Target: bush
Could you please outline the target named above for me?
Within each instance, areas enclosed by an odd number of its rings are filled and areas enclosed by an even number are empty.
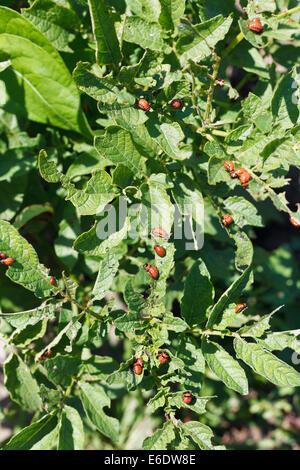
[[[135,0],[35,0],[24,5],[0,6],[0,96],[1,200],[0,204],[1,298],[0,331],[8,354],[2,370],[11,402],[0,410],[0,416],[14,428],[13,436],[3,442],[2,449],[200,449],[237,448],[298,448],[300,400],[295,387],[300,386],[297,303],[300,211],[289,188],[289,178],[300,164],[299,86],[298,48],[300,8],[293,0],[241,2],[242,8],[236,9],[233,1]],[[280,234],[267,246],[265,226]]]

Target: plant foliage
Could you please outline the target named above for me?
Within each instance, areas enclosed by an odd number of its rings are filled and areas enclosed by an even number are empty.
[[[219,449],[221,420],[232,421],[231,401],[245,407],[251,391],[271,386],[270,408],[300,385],[300,372],[282,352],[287,348],[300,353],[299,329],[291,314],[297,312],[296,296],[299,274],[294,258],[300,244],[294,243],[294,255],[285,245],[270,253],[254,244],[255,230],[285,215],[300,225],[300,209],[290,208],[286,195],[290,167],[300,168],[299,33],[300,8],[291,0],[244,2],[238,11],[233,1],[147,0],[30,0],[23,8],[0,6],[0,219],[0,251],[15,260],[10,266],[1,265],[1,295],[0,332],[8,353],[3,370],[12,405],[6,417],[13,420],[16,412],[30,414],[31,424],[17,427],[13,436],[2,444],[2,449],[85,449],[88,443],[96,448],[193,449]],[[244,188],[223,166],[225,160],[245,169],[251,180]],[[98,235],[108,224],[108,210],[118,217],[105,239]],[[246,25],[257,16],[265,30],[260,35],[250,30]],[[228,79],[228,69],[234,65],[242,74],[238,83]],[[152,279],[143,267],[144,263],[154,265],[159,271],[159,279]],[[181,219],[188,228],[181,239],[175,236],[175,226]],[[134,374],[133,365],[139,357],[144,362],[140,375]],[[220,221],[225,212],[230,214],[234,223],[224,227]],[[150,230],[162,226],[168,237],[154,236]],[[160,258],[153,250],[154,243],[162,246],[167,254]],[[236,314],[235,307],[246,299],[248,309]],[[151,110],[145,111],[137,105],[139,99],[147,100]],[[173,99],[182,100],[182,106],[176,109],[170,105]],[[162,351],[169,356],[163,365],[157,358]],[[189,404],[182,400],[186,390],[193,396]],[[252,92],[242,93],[247,82],[251,82]],[[275,312],[282,303],[290,313]],[[286,446],[292,446],[293,438],[282,438]],[[126,202],[128,210],[123,218],[122,205]],[[196,236],[203,233],[204,243]]]

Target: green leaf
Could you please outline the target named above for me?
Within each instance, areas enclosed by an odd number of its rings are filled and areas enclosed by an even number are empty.
[[[132,12],[133,13],[139,16],[149,20],[150,19],[154,21],[157,21],[160,13],[161,8],[159,0],[129,0],[126,2]]]
[[[108,416],[104,413],[103,408],[110,405],[110,400],[100,385],[96,384],[88,384],[90,383],[79,382],[78,384],[82,393],[80,394],[82,403],[88,418],[96,427],[100,432],[114,441],[118,441],[119,431],[119,424],[117,419]]]
[[[37,297],[44,297],[49,296],[52,289],[50,283],[50,277],[47,270],[43,265],[39,263],[38,256],[33,248],[18,232],[11,224],[1,219],[0,224],[0,248],[1,252],[5,252],[7,256],[15,259],[14,263],[7,268],[6,275],[14,282],[20,284],[27,289],[33,291]]]
[[[57,170],[55,163],[53,161],[49,160],[47,154],[45,150],[41,150],[39,154],[39,170],[41,175],[47,182],[52,183],[57,183],[64,180],[65,179],[67,183],[70,180],[64,176],[61,172]]]
[[[270,328],[270,321],[272,317],[276,312],[282,308],[282,306],[279,307],[269,314],[265,315],[259,320],[250,325],[247,325],[238,330],[238,334],[242,336],[246,333],[246,336],[252,336],[256,338],[262,336],[265,332],[267,330]]]
[[[55,319],[55,311],[59,304],[48,304],[45,302],[38,307],[34,309],[22,312],[12,313],[0,313],[0,317],[4,318],[7,322],[15,328],[21,330],[25,328],[29,325],[34,325],[39,322],[43,319]]]
[[[132,185],[133,184],[134,176],[133,172],[125,165],[121,163],[122,164],[118,164],[112,174],[113,180],[113,184],[118,186],[124,189],[125,188]]]
[[[55,347],[62,339],[65,335],[69,338],[71,343],[72,343],[78,332],[78,327],[81,326],[80,322],[76,320],[83,314],[76,316],[75,316],[67,323],[65,327],[60,330],[59,332],[49,344],[35,356],[35,360],[36,362],[40,360],[41,356],[48,350]]]
[[[97,235],[97,225],[94,225],[89,231],[84,233],[78,237],[74,243],[74,248],[80,253],[91,256],[104,256],[108,250],[118,246],[125,237],[126,237],[130,227],[130,223],[129,218],[127,218],[122,228],[118,232],[114,232],[101,242],[101,237]]]
[[[177,332],[177,333],[182,332],[190,328],[189,327],[188,325],[185,321],[178,317],[174,317],[172,313],[168,312],[164,315],[163,319],[163,323],[167,328],[169,330]]]
[[[39,392],[39,388],[37,383],[26,364],[16,355],[12,354],[6,361],[4,364],[5,381],[5,385],[9,393],[12,400],[19,404],[23,408],[33,411],[42,409],[42,401]]]
[[[96,62],[102,65],[112,64],[118,66],[121,59],[121,55],[119,45],[111,15],[110,15],[106,6],[103,0],[88,0],[89,9],[90,13],[94,38],[96,42]]]
[[[83,365],[85,370],[88,375],[88,380],[91,380],[99,381],[104,380],[118,368],[117,362],[109,356],[100,356],[94,355],[86,361],[85,361]],[[87,381],[86,377],[85,380]]]
[[[300,353],[300,342],[297,338],[300,334],[300,329],[296,330],[287,331],[283,332],[267,333],[262,337],[258,338],[255,340],[260,344],[266,349],[270,351],[278,350],[281,351],[286,348],[290,348],[299,353]]]
[[[251,44],[255,47],[257,48],[261,48],[265,45],[266,41],[266,39],[263,34],[258,34],[250,30],[247,26],[247,24],[251,21],[248,19],[246,20],[240,19],[239,22],[240,29],[243,34],[244,38]],[[264,23],[261,16],[259,17],[262,23],[262,26],[264,26]]]
[[[297,81],[299,84],[299,74],[297,79],[296,68],[289,72],[290,73],[285,73],[278,82],[273,94],[272,103],[272,110],[273,118],[278,125],[283,129],[288,129],[292,127],[298,122],[299,118],[299,108],[297,104],[299,97],[298,99],[296,95],[297,87]]]
[[[0,64],[0,72],[4,71],[7,68],[11,65],[11,61],[9,60],[5,60],[7,61],[1,61]]]
[[[191,437],[196,444],[203,450],[211,450],[213,446],[212,445],[211,440],[213,436],[212,430],[207,426],[201,423],[194,421],[190,421],[182,424],[182,427],[187,436]]]
[[[184,319],[190,326],[197,325],[205,322],[208,314],[208,309],[213,302],[214,296],[214,289],[210,279],[210,275],[204,262],[200,259],[193,264],[192,268],[189,272],[185,282],[184,295],[181,304],[181,314]]]
[[[145,49],[150,49],[156,51],[160,51],[168,53],[170,52],[170,47],[163,41],[162,36],[162,32],[159,24],[155,22],[151,22],[137,16],[127,16],[125,21],[123,33],[123,39],[128,42],[137,44],[141,47]]]
[[[255,206],[248,201],[242,197],[234,196],[228,198],[224,201],[224,205],[232,215],[235,223],[241,228],[247,225],[260,227],[263,226],[262,221],[262,217],[257,214],[257,210]]]
[[[59,421],[58,449],[59,450],[84,450],[84,432],[83,425],[82,421],[78,412],[75,408],[65,405],[61,413]]]
[[[104,136],[99,136],[95,138],[95,148],[101,156],[108,159],[115,164],[122,163],[136,174],[140,174],[141,170],[142,156],[139,148],[129,132],[118,126],[112,126],[107,128]]]
[[[28,21],[15,11],[4,7],[0,7],[0,50],[11,58],[11,67],[1,74],[1,79],[5,81],[8,90],[14,97],[14,101],[20,103],[26,111],[28,118],[35,121],[54,125],[65,129],[83,133],[90,138],[90,130],[80,107],[79,95],[68,70],[59,54],[47,39]]]
[[[188,408],[195,412],[196,413],[201,414],[205,413],[206,409],[206,405],[210,398],[211,397],[199,397],[194,395],[191,403],[190,404],[186,404],[182,401],[183,393],[182,391],[179,392],[167,394],[168,404],[177,408]]]
[[[126,385],[127,390],[131,391],[136,389],[142,381],[144,377],[143,371],[139,376],[133,373],[132,366],[136,359],[135,357],[132,357],[120,365],[120,367],[115,371],[106,379],[109,384],[121,384],[122,386]]]
[[[65,210],[67,214],[67,219],[63,219],[59,224],[58,238],[55,241],[55,252],[59,259],[60,258],[63,263],[67,265],[69,269],[74,268],[78,258],[78,253],[73,249],[73,245],[74,239],[78,236],[81,231],[81,229],[76,212],[71,206],[67,206]]]
[[[174,426],[170,420],[164,423],[162,428],[157,430],[152,436],[145,439],[143,443],[143,450],[167,450],[167,445],[172,442],[175,438]]]
[[[248,395],[248,383],[246,375],[244,371],[236,360],[233,359],[219,344],[203,339],[202,342],[202,351],[206,361],[211,371],[228,387],[244,395]]]
[[[266,350],[260,345],[252,343],[248,343],[240,338],[234,338],[234,347],[238,358],[242,359],[247,364],[258,374],[261,375],[276,385],[281,386],[300,386],[300,373],[287,364],[280,360],[275,356]]]
[[[20,330],[16,330],[10,338],[10,342],[17,346],[22,347],[26,347],[34,341],[44,336],[46,332],[47,328],[48,319],[44,317],[44,319],[34,325],[27,325],[24,329]]]
[[[140,329],[144,327],[148,324],[148,320],[141,318],[137,313],[131,312],[133,313],[127,313],[117,319],[114,323],[115,327],[120,331],[129,333],[136,329]]]
[[[78,287],[79,287],[76,281],[66,275],[65,272],[62,272],[62,275],[66,290],[67,293],[70,298],[76,298],[76,292]]]
[[[201,350],[194,339],[183,336],[178,346],[177,352],[177,356],[184,362],[185,366],[184,368],[179,370],[178,373],[179,377],[184,377],[185,388],[196,394],[199,394],[202,384],[203,380],[203,376],[205,369],[205,360]]]
[[[163,28],[167,30],[173,30],[177,26],[179,22],[181,17],[184,16],[185,6],[185,0],[160,0],[161,6],[161,13],[159,17],[159,21]]]
[[[245,116],[249,119],[253,120],[254,119],[261,114],[262,108],[262,101],[260,97],[250,92],[247,98],[243,101],[242,106],[243,112]]]
[[[215,17],[196,25],[188,24],[189,32],[190,33],[179,38],[176,45],[177,52],[181,55],[180,59],[181,65],[185,65],[190,59],[198,61],[210,55],[214,47],[219,41],[224,39],[232,23],[232,19],[230,16],[226,18],[221,15]]]
[[[236,299],[237,299],[240,294],[245,288],[251,278],[251,271],[249,266],[231,285],[222,295],[214,306],[211,310],[207,324],[207,327],[210,328],[214,325],[215,322],[219,321],[220,314],[224,311],[226,307]]]
[[[25,225],[29,220],[33,219],[39,215],[48,212],[53,215],[53,209],[51,206],[39,204],[33,204],[30,206],[25,207],[20,213],[19,213],[15,219],[14,223],[14,227],[16,227],[16,229],[19,229]]]
[[[203,233],[204,229],[203,225],[204,215],[204,204],[202,194],[197,188],[193,180],[186,175],[177,175],[174,183],[174,187],[172,190],[172,194],[175,200],[181,214],[189,218],[192,230],[191,232],[192,240],[188,243],[186,242],[187,247],[192,247],[192,249],[197,250],[201,248],[203,243]]]
[[[22,16],[29,20],[53,45],[58,50],[66,52],[73,52],[68,44],[76,37],[72,32],[80,27],[80,21],[75,12],[72,10],[56,3],[50,0],[35,0],[31,7],[26,9],[22,9]]]
[[[130,280],[126,283],[124,293],[124,298],[130,312],[139,313],[143,308],[145,304],[145,301],[142,295],[137,292],[133,285],[132,280]]]
[[[81,364],[80,360],[75,357],[68,355],[57,355],[53,358],[48,358],[45,362],[45,367],[47,370],[48,376],[52,382],[56,384],[66,388],[70,385],[72,381],[72,377],[77,375]]]
[[[10,439],[10,441],[1,450],[48,450],[56,448],[58,430],[58,426],[56,412],[51,414],[46,415],[39,420],[28,426],[23,429]]]
[[[238,232],[233,235],[237,248],[235,256],[235,262],[237,269],[241,271],[241,270],[245,269],[251,265],[253,257],[253,246],[248,236],[243,232]]]
[[[140,189],[142,194],[141,201],[143,205],[143,210],[141,216],[141,224],[146,223],[145,229],[149,231],[151,228],[163,227],[167,234],[170,234],[173,225],[174,211],[174,207],[166,190],[164,178],[166,176],[162,174],[157,174],[155,179],[150,177],[148,184],[143,184]],[[158,181],[161,176],[163,181]]]
[[[102,78],[103,77],[99,76],[98,77],[99,71],[96,66],[92,66],[86,62],[78,62],[76,67],[73,72],[73,77],[76,84],[79,89],[96,100],[105,103],[111,103],[117,100],[118,96],[119,90],[115,82],[110,76]]]
[[[159,408],[164,406],[165,405],[166,397],[166,393],[168,389],[161,389],[155,396],[150,399],[147,405],[147,406],[152,413],[153,413]]]
[[[104,170],[95,170],[91,178],[88,182],[84,190],[78,190],[70,183],[62,185],[67,188],[68,194],[66,199],[71,201],[72,203],[77,209],[80,215],[89,215],[101,213],[105,207],[116,195],[117,191],[112,185],[111,176]]]
[[[171,123],[161,123],[158,121],[150,119],[147,123],[147,127],[149,132],[151,136],[155,136],[155,140],[161,149],[171,158],[177,160],[181,160],[186,159],[190,157],[192,153],[190,148],[180,147],[180,143],[184,140],[185,136],[179,124],[175,122]]]
[[[118,191],[112,184],[111,176],[104,170],[95,170],[92,176],[83,190],[75,188],[74,184],[71,183],[69,178],[57,170],[55,164],[48,159],[46,152],[42,150],[39,155],[39,167],[42,177],[47,181],[51,183],[61,182],[62,186],[67,190],[66,200],[70,200],[77,209],[80,215],[90,215],[100,213],[104,208],[116,195]]]
[[[109,251],[108,251],[100,262],[99,269],[96,281],[92,292],[94,300],[101,300],[107,294],[115,276],[118,270],[119,263],[115,255]]]

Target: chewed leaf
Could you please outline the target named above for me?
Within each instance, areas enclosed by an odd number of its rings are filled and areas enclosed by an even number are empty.
[[[189,59],[198,60],[202,59],[210,55],[213,48],[217,43],[225,37],[231,25],[232,21],[231,17],[224,18],[221,14],[217,16],[197,25],[189,25],[191,28],[189,35],[183,35],[177,42],[176,47],[177,51],[181,56],[180,60],[182,65],[185,65]]]

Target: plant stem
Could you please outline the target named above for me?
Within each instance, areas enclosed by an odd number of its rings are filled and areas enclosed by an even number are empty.
[[[221,57],[217,56],[216,59],[213,69],[213,73],[212,75],[210,87],[209,89],[207,103],[205,112],[204,117],[204,123],[208,122],[209,120],[210,110],[211,108],[213,95],[214,91],[215,83],[219,68],[221,60]]]
[[[300,11],[300,6],[296,7],[295,7],[289,10],[283,12],[275,16],[280,19],[293,14],[299,11]]]
[[[249,72],[241,79],[241,81],[237,84],[238,85],[234,88],[238,91],[245,85],[252,76],[253,74]]]
[[[227,56],[232,49],[233,49],[243,40],[244,36],[242,32],[240,32],[231,42],[225,50],[221,53],[221,57],[223,58]]]
[[[211,134],[220,136],[225,137],[228,135],[228,132],[216,129],[214,130],[209,131],[211,132]]]

